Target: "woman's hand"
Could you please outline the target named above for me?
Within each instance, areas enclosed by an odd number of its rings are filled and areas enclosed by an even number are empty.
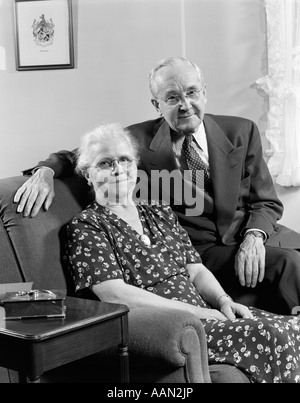
[[[218,320],[223,321],[228,319],[225,315],[218,310],[217,309],[203,308],[199,308],[200,312],[200,313],[196,315],[201,319],[214,319]]]
[[[252,319],[253,317],[252,313],[250,311],[247,306],[237,303],[231,300],[227,300],[220,306],[220,310],[224,316],[228,319],[232,320],[237,318],[237,317],[241,318],[245,318]]]

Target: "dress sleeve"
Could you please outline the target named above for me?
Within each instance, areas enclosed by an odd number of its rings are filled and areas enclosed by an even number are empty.
[[[176,230],[177,233],[185,249],[186,253],[186,259],[187,259],[186,263],[202,263],[202,260],[199,254],[194,247],[187,232],[181,225],[178,220],[178,218],[170,206],[164,204],[163,208],[168,218]]]
[[[67,226],[67,240],[65,254],[65,259],[70,270],[75,284],[75,291],[78,292],[83,290],[103,281],[114,279],[124,279],[122,270],[121,270],[111,242],[105,230],[94,224],[82,219],[75,219]]]

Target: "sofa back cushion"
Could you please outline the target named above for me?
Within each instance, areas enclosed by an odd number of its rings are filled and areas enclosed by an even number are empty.
[[[89,188],[84,180],[75,176],[55,180],[55,196],[50,208],[46,213],[43,209],[34,218],[24,218],[22,214],[16,212],[17,204],[12,201],[17,190],[29,177],[18,176],[0,180],[0,217],[1,221],[0,238],[0,248],[2,256],[0,262],[0,282],[29,281],[34,281],[34,288],[59,289],[69,289],[68,275],[62,264],[62,252],[65,241],[64,236],[64,228],[67,222],[84,207],[89,203]]]

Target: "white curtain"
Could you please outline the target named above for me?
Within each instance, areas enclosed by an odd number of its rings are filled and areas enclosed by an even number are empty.
[[[269,97],[268,126],[266,132],[266,136],[270,143],[271,149],[267,151],[269,156],[268,165],[275,182],[282,186],[300,186],[300,0],[265,0],[267,23],[268,55],[268,75],[257,80],[258,87],[266,92]]]

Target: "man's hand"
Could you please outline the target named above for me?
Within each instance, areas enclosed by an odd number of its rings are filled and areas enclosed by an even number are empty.
[[[253,236],[252,234],[246,234],[244,239],[236,255],[235,260],[235,272],[239,279],[241,285],[254,288],[257,284],[257,281],[262,282],[264,278],[265,272],[265,247],[262,238]]]
[[[54,190],[53,171],[50,169],[45,167],[41,167],[19,188],[14,197],[14,202],[19,203],[17,208],[17,212],[21,213],[22,211],[24,217],[30,216],[33,217],[38,213],[42,206],[47,211],[51,204],[55,195]]]

